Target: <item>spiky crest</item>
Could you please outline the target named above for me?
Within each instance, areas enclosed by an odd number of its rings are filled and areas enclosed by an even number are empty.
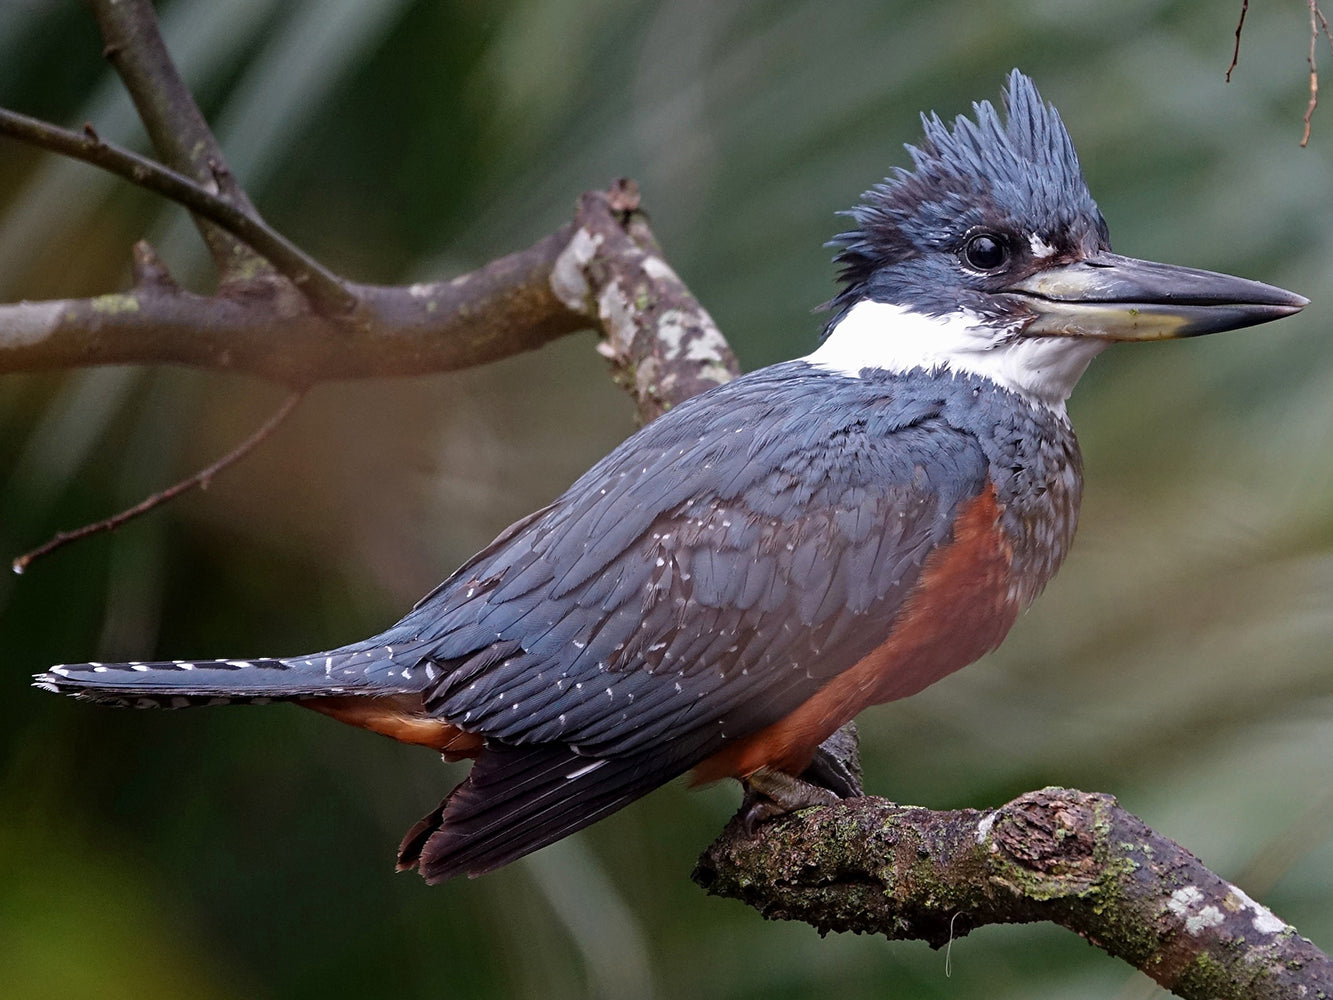
[[[856,227],[834,238],[843,289],[831,304],[835,309],[846,306],[876,270],[926,251],[948,249],[970,228],[1007,220],[1055,246],[1091,228],[1106,242],[1106,225],[1085,183],[1073,144],[1057,111],[1042,99],[1031,79],[1015,69],[1010,73],[1004,95],[1004,116],[988,101],[973,104],[974,119],[959,115],[950,126],[936,114],[922,115],[924,138],[919,146],[907,145],[914,169],[899,169],[863,195],[863,201],[848,213]]]

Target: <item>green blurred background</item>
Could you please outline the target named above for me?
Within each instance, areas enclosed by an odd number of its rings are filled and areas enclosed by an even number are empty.
[[[1307,91],[1305,5],[1253,8],[1234,83],[1223,85],[1239,4],[1084,0],[881,2],[182,0],[161,5],[167,38],[248,191],[272,222],[335,269],[357,279],[398,282],[449,276],[529,243],[568,219],[577,194],[623,174],[637,178],[666,253],[751,368],[809,351],[832,285],[827,247],[839,211],[904,157],[924,108],[950,116],[999,93],[1004,72],[1020,65],[1063,112],[1120,252],[1259,277],[1306,293],[1314,304],[1295,321],[1201,341],[1118,349],[1095,364],[1071,404],[1088,463],[1081,537],[1065,570],[999,653],[910,700],[862,716],[869,789],[931,807],[988,806],[1049,782],[1107,791],[1327,948],[1333,948],[1333,357],[1327,302],[1333,301],[1333,103],[1317,112],[1310,148],[1297,148]],[[687,879],[693,860],[735,809],[737,789],[668,787],[583,834],[484,879],[432,888],[391,870],[397,838],[461,776],[426,754],[288,707],[141,714],[81,706],[28,688],[29,673],[66,660],[290,654],[355,639],[384,626],[508,522],[549,499],[633,427],[586,334],[489,368],[454,375],[323,385],[266,447],[200,493],[115,533],[73,546],[0,585],[0,992],[8,998],[649,997],[1149,998],[1155,989],[1140,975],[1055,927],[985,928],[954,944],[950,960],[922,945],[815,933],[703,895]],[[104,516],[216,458],[264,419],[283,391],[252,380],[179,370],[105,369],[6,378],[0,397],[0,550],[7,560],[62,529]],[[100,173],[5,141],[0,146],[0,297],[38,299],[123,288],[132,240],[147,235],[188,284],[210,281],[196,236],[181,212]],[[141,146],[141,132],[81,4],[0,0],[0,104]]]

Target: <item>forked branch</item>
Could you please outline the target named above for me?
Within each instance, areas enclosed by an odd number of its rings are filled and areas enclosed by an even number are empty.
[[[162,38],[151,0],[88,0],[104,40],[104,54],[122,80],[154,146],[167,166],[199,183],[216,189],[220,198],[246,215],[258,218],[258,214],[228,168],[223,152],[173,61]],[[281,269],[282,265],[225,224],[213,225],[206,213],[194,213],[194,219],[209,250],[223,284],[266,270],[265,257]]]
[[[0,107],[0,134],[97,166],[136,185],[187,208],[195,218],[209,221],[247,247],[247,255],[259,254],[313,301],[322,313],[335,316],[349,312],[358,302],[355,296],[339,278],[273,229],[243,200],[242,207],[211,192],[187,176],[133,152],[102,140],[90,124],[78,133]],[[233,270],[232,282],[257,278],[253,268],[242,277]],[[234,252],[228,259],[231,267],[236,259]]]

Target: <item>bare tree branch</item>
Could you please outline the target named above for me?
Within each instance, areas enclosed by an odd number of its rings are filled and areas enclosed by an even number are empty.
[[[430,373],[482,364],[534,348],[578,329],[605,328],[618,371],[642,387],[640,402],[655,393],[667,402],[688,385],[716,384],[735,372],[735,361],[706,312],[651,247],[642,221],[611,206],[627,196],[619,189],[583,195],[573,222],[528,248],[452,280],[405,286],[347,285],[360,304],[351,315],[335,320],[317,313],[285,280],[257,278],[204,297],[163,281],[140,282],[128,292],[91,298],[0,305],[0,373],[68,368],[104,364],[176,364],[256,375],[296,387],[327,380]],[[681,388],[652,390],[653,380]]]
[[[0,107],[0,133],[97,166],[189,209],[194,217],[210,220],[225,234],[235,235],[244,251],[243,259],[233,250],[227,258],[231,284],[242,284],[273,277],[268,265],[240,270],[240,261],[252,258],[251,247],[312,300],[317,308],[331,316],[348,312],[356,305],[356,297],[339,278],[266,224],[245,201],[242,209],[176,171],[101,139],[90,126],[80,134]],[[217,243],[218,228],[209,227],[210,239]]]
[[[88,0],[105,41],[104,54],[125,84],[156,151],[167,166],[216,191],[220,199],[243,214],[258,219],[258,213],[228,168],[223,153],[164,44],[151,0]],[[223,283],[260,274],[268,267],[252,249],[248,239],[224,223],[209,225],[207,213],[197,213],[195,219]]]
[[[1128,962],[1181,997],[1246,1000],[1333,996],[1333,964],[1324,953],[1240,889],[1215,875],[1182,847],[1150,829],[1108,795],[1052,788],[1025,794],[996,810],[932,811],[865,797],[782,817],[749,837],[735,820],[700,859],[693,878],[711,893],[743,900],[771,919],[802,920],[819,929],[882,934],[891,939],[917,939],[938,947],[985,924],[1050,921],[1070,929],[1103,950]]]

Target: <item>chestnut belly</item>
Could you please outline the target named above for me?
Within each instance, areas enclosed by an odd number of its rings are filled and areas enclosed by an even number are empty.
[[[705,782],[725,777],[745,777],[764,767],[798,775],[807,768],[818,745],[865,707],[907,697],[979,658],[1002,642],[1024,604],[1012,575],[1012,546],[1000,527],[999,508],[992,489],[962,507],[951,541],[928,557],[919,581],[888,633],[873,651],[825,685],[814,696],[784,718],[726,747],[694,769],[694,781]]]

